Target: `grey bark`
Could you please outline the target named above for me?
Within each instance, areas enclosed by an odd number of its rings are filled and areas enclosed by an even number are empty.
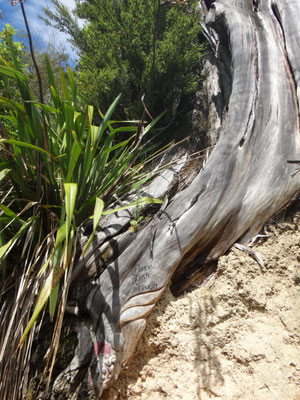
[[[68,368],[59,375],[53,386],[54,399],[61,393],[78,391],[86,396],[93,391],[99,396],[118,376],[120,372],[134,354],[134,349],[146,325],[146,318],[169,283],[175,270],[182,274],[197,256],[203,263],[215,260],[223,254],[236,242],[246,244],[262,227],[267,220],[290,201],[300,188],[300,174],[291,177],[296,168],[286,160],[300,159],[299,121],[300,79],[300,33],[298,21],[300,17],[300,2],[296,0],[207,0],[200,3],[205,13],[205,30],[215,48],[214,71],[218,70],[218,82],[210,82],[215,111],[213,120],[217,127],[220,122],[218,141],[207,162],[187,188],[173,197],[168,205],[131,239],[128,233],[117,234],[103,245],[111,245],[111,252],[105,263],[105,268],[96,279],[82,284],[86,290],[84,295],[80,294],[82,307],[88,312],[77,322],[78,342],[73,359]],[[82,271],[73,282],[78,287],[83,278]],[[100,263],[98,255],[93,262]],[[92,253],[97,254],[96,244]]]

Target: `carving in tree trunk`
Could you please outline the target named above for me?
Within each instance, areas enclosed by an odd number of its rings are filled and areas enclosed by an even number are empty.
[[[100,249],[106,267],[95,280],[83,282],[83,271],[77,271],[82,287],[89,288],[80,300],[88,314],[78,322],[78,343],[74,358],[67,369],[58,376],[53,387],[54,399],[68,388],[72,393],[77,389],[83,393],[94,391],[100,396],[104,389],[110,385],[133,355],[135,347],[145,327],[146,318],[170,281],[175,269],[178,277],[182,277],[196,257],[202,263],[213,261],[223,254],[236,242],[246,244],[262,227],[269,218],[289,202],[300,188],[300,173],[291,179],[295,167],[286,161],[300,158],[299,122],[300,70],[300,33],[298,21],[300,17],[300,2],[296,0],[221,0],[213,2],[207,0],[200,3],[206,15],[206,32],[216,44],[216,55],[215,64],[218,68],[221,92],[215,95],[216,103],[223,99],[222,110],[220,106],[215,106],[222,124],[219,134],[219,139],[207,162],[187,188],[173,197],[137,234],[123,233],[113,232]],[[89,257],[96,255],[96,263],[101,264],[97,239]],[[73,284],[74,288],[80,284],[77,276]],[[209,86],[215,91],[215,82]],[[108,252],[108,258],[104,253],[105,248]]]

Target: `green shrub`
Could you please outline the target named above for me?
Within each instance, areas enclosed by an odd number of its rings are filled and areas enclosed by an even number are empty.
[[[92,104],[105,110],[119,92],[124,93],[118,109],[123,117],[140,118],[143,111],[141,97],[145,93],[145,102],[148,110],[154,116],[158,115],[163,109],[168,109],[168,120],[172,119],[181,103],[185,103],[198,87],[201,79],[201,61],[204,51],[204,46],[199,41],[198,36],[200,31],[199,14],[195,12],[197,1],[193,0],[187,2],[144,0],[94,0],[78,2],[75,9],[76,15],[84,20],[86,25],[80,30],[73,20],[74,27],[70,27],[71,16],[67,18],[61,14],[68,12],[63,8],[59,8],[59,1],[51,0],[56,6],[56,15],[46,10],[49,19],[57,22],[55,26],[71,34],[73,43],[79,48],[79,54],[78,77],[82,91]],[[153,69],[152,67],[154,50],[156,55]]]

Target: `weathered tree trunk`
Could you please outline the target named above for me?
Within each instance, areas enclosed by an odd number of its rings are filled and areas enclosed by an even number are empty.
[[[298,21],[300,17],[300,0],[206,0],[200,3],[206,15],[206,31],[216,46],[216,63],[219,73],[219,82],[210,82],[210,88],[220,87],[223,92],[214,94],[216,110],[222,123],[218,141],[206,164],[187,188],[170,199],[168,205],[156,215],[150,223],[131,239],[128,233],[117,234],[105,244],[110,247],[110,262],[98,278],[92,282],[86,296],[80,299],[88,313],[78,323],[78,344],[74,358],[67,369],[56,380],[53,387],[54,399],[61,392],[77,390],[82,393],[91,390],[100,395],[105,388],[111,384],[132,356],[137,342],[144,330],[146,322],[145,318],[150,312],[168,284],[175,270],[181,277],[196,257],[203,263],[216,259],[223,254],[236,242],[245,243],[256,234],[270,217],[288,203],[300,188],[300,173],[291,178],[296,168],[286,160],[300,159],[299,119],[300,81],[300,33]],[[78,277],[74,281],[74,286],[78,285]],[[82,283],[82,272],[78,271]],[[98,251],[94,245],[94,255]]]

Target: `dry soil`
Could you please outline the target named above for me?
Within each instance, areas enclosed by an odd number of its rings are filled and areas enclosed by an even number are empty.
[[[262,256],[265,265],[263,269],[250,256],[235,248],[219,260],[217,274],[206,284],[176,299],[168,289],[147,321],[147,327],[132,361],[113,388],[103,397],[107,399],[150,400],[170,399],[201,400],[213,399],[218,400],[291,400],[300,399],[300,230],[300,214],[299,211],[283,222],[267,227],[270,237],[261,239],[254,249]]]

